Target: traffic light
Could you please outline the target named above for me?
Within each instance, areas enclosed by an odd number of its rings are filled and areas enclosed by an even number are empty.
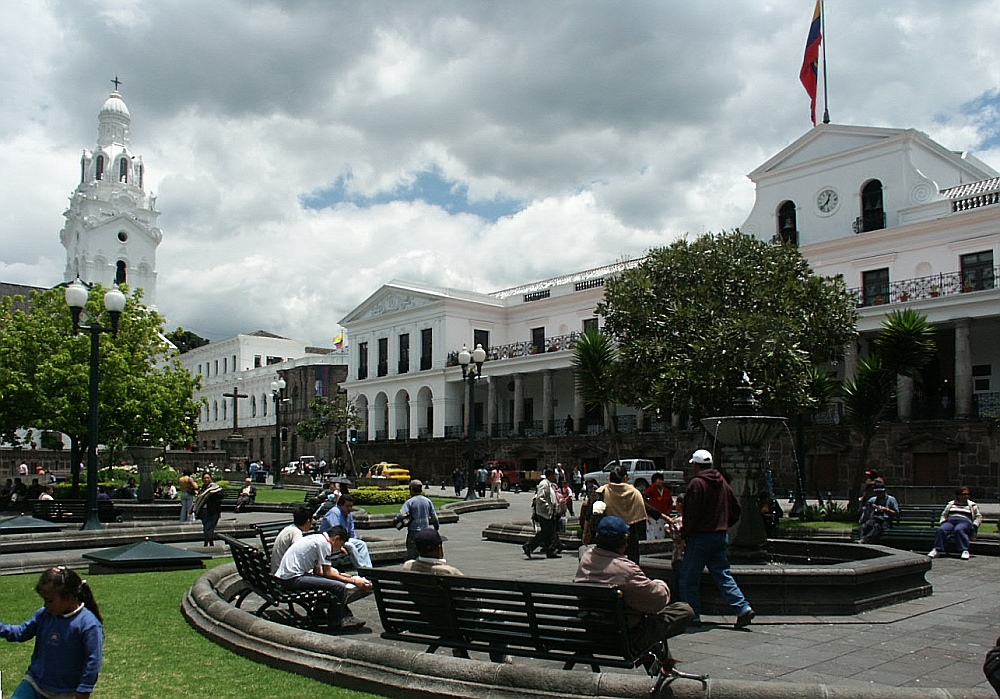
[[[348,441],[353,444],[357,443],[357,429],[351,428],[348,432]]]

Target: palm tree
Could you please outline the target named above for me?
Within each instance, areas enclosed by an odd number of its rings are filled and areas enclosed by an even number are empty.
[[[599,330],[588,329],[577,340],[574,347],[573,364],[577,389],[586,407],[600,407],[605,424],[609,425],[611,438],[611,447],[608,454],[616,461],[620,461],[618,435],[613,415],[615,385],[615,373],[618,362],[618,351],[611,337]]]
[[[860,482],[867,463],[871,443],[895,396],[898,375],[914,378],[922,367],[928,363],[935,353],[934,331],[926,317],[911,309],[889,313],[873,345],[872,352],[859,362],[855,377],[843,385],[843,397],[848,423],[863,437],[855,469],[854,482]]]

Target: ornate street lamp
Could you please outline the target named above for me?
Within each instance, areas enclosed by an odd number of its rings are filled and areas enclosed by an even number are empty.
[[[467,444],[467,482],[468,488],[466,500],[474,500],[478,498],[475,489],[475,446],[474,391],[475,383],[482,375],[482,366],[486,358],[486,352],[482,347],[479,343],[471,353],[464,344],[458,355],[458,361],[462,368],[463,380],[467,383],[468,389],[468,420],[466,424]]]
[[[126,298],[117,286],[106,293],[104,299],[104,306],[110,317],[112,327],[106,328],[100,324],[99,318],[84,318],[89,322],[84,325],[80,323],[92,285],[85,283],[78,276],[75,281],[66,287],[65,298],[71,312],[73,323],[73,334],[77,335],[81,329],[90,333],[89,399],[89,419],[87,445],[87,499],[85,520],[82,529],[87,530],[101,529],[98,511],[97,495],[98,465],[97,457],[99,425],[99,360],[100,356],[99,339],[102,331],[117,335],[119,319],[126,305]]]
[[[281,405],[285,400],[283,395],[286,385],[286,381],[279,375],[277,379],[272,381],[270,385],[271,389],[274,407],[275,425],[275,432],[272,455],[272,466],[274,473],[272,480],[272,488],[283,488],[282,477],[282,438],[280,412]]]

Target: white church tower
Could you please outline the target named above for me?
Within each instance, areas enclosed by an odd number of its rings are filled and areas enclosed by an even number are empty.
[[[118,90],[117,77],[115,87],[100,111],[97,147],[92,151],[83,150],[80,182],[70,199],[70,207],[63,213],[67,221],[59,236],[68,254],[64,280],[70,281],[78,276],[84,281],[109,287],[116,283],[127,283],[130,289],[143,288],[146,306],[155,306],[156,250],[162,238],[162,232],[156,225],[159,212],[155,210],[155,198],[144,190],[144,165],[141,157],[135,157],[130,148],[130,113]]]

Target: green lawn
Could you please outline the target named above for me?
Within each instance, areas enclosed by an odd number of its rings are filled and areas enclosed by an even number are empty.
[[[189,626],[178,610],[182,595],[204,571],[187,571],[88,576],[105,620],[105,645],[104,664],[94,697],[177,699],[201,698],[224,699],[311,699],[317,697],[340,699],[373,699],[375,695],[341,689],[244,659],[204,638]],[[3,577],[0,581],[0,608],[3,622],[18,623],[28,619],[42,602],[33,590],[38,574]],[[17,643],[0,642],[0,668],[3,672],[2,696],[9,696],[28,666],[33,642]],[[219,565],[227,560],[209,562],[210,566]]]

